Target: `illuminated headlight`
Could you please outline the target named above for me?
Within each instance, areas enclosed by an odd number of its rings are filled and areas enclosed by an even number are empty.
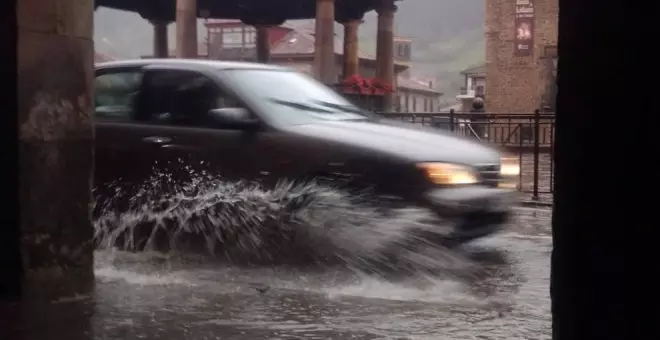
[[[520,185],[519,181],[520,169],[520,163],[519,158],[515,157],[502,157],[500,161],[500,176],[501,178],[498,184],[498,188],[509,189],[517,189]]]
[[[421,163],[416,166],[423,171],[428,179],[434,184],[445,185],[459,185],[474,184],[478,182],[478,176],[472,168],[454,164],[442,163]]]
[[[501,157],[500,175],[503,177],[507,177],[518,176],[520,173],[520,168],[519,159],[516,157]]]

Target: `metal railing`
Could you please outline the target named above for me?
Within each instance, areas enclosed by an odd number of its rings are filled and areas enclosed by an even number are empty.
[[[493,144],[518,155],[520,162],[520,191],[532,193],[532,200],[537,201],[551,199],[554,188],[554,155],[555,113],[537,111],[530,113],[501,113],[479,112],[456,112],[452,110],[445,113],[395,113],[391,112],[379,113],[384,117],[433,127],[448,130],[462,136]]]

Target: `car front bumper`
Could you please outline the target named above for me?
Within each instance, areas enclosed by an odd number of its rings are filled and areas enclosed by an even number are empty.
[[[510,189],[504,189],[481,186],[470,186],[466,187],[434,189],[426,193],[425,199],[430,207],[442,218],[455,222],[455,228],[448,238],[450,242],[462,243],[493,234],[502,228],[510,217],[512,209],[520,198],[518,192]]]

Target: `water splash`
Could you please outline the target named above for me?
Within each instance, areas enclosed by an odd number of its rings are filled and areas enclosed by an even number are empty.
[[[100,248],[117,248],[133,251],[154,250],[174,252],[203,251],[232,261],[252,263],[301,261],[317,263],[340,262],[352,268],[380,273],[413,269],[429,272],[451,269],[464,270],[468,263],[464,258],[442,247],[436,240],[447,236],[451,229],[451,224],[441,220],[431,212],[418,208],[383,209],[377,198],[366,194],[350,195],[330,186],[314,182],[302,183],[282,182],[269,190],[254,182],[227,182],[204,172],[193,175],[192,180],[182,185],[176,183],[169,174],[158,173],[133,192],[115,183],[100,194],[95,207],[95,236]]]

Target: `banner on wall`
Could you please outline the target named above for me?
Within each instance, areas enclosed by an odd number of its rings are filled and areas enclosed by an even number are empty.
[[[519,57],[532,56],[533,52],[534,32],[534,7],[533,0],[516,0],[515,14],[514,51],[514,55]]]

